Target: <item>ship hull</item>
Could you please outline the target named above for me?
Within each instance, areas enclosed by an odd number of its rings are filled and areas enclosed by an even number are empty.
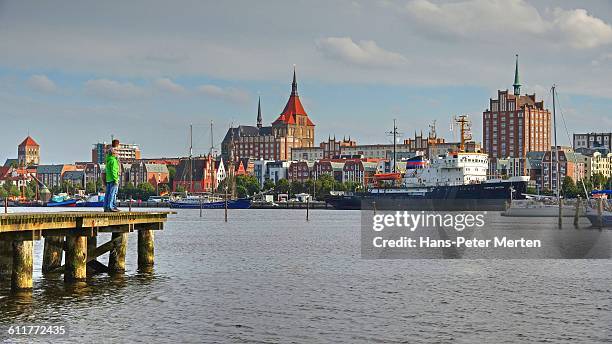
[[[379,190],[375,192],[363,193],[352,196],[331,196],[326,201],[336,209],[351,210],[358,210],[364,208],[376,208],[381,210],[390,209],[423,210],[505,210],[506,202],[510,200],[512,190],[514,190],[513,199],[521,199],[526,191],[527,182],[503,182],[434,187],[417,192],[410,189],[397,189]]]

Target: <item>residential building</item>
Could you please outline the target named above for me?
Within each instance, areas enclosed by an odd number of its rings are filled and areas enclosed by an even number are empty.
[[[254,161],[254,171],[253,175],[257,178],[261,188],[264,184],[267,178],[268,180],[269,176],[268,163],[273,162],[273,160],[265,160],[262,159]]]
[[[65,172],[70,171],[74,171],[77,169],[75,165],[63,164],[58,165],[38,165],[36,169],[36,178],[49,189],[61,185],[62,179]]]
[[[120,143],[118,149],[117,148],[119,160],[123,163],[131,163],[141,158],[141,152],[139,146],[135,144],[130,144]],[[103,142],[94,144],[92,151],[92,162],[97,163],[105,163],[106,154],[107,150],[111,147],[111,144]]]
[[[612,132],[606,133],[591,133],[573,134],[573,149],[577,150],[581,148],[598,149],[607,149],[607,152],[612,152]]]
[[[32,137],[28,136],[18,145],[18,164],[21,166],[32,166],[40,164],[40,146]]]
[[[140,162],[136,162],[131,165],[130,172],[130,179],[133,185],[138,185],[147,182],[156,188],[160,184],[167,184],[169,181],[169,171],[166,165],[162,164],[155,164]]]
[[[173,191],[176,191],[179,186],[190,192],[213,192],[216,180],[215,175],[215,166],[213,158],[210,156],[205,157],[198,157],[189,159],[185,158],[182,158],[177,167],[172,187]]]
[[[590,178],[594,175],[601,174],[607,178],[612,177],[612,153],[604,154],[596,151],[589,156],[583,155],[585,159],[585,173],[588,178]]]
[[[346,161],[320,160],[315,162],[313,166],[313,171],[312,171],[314,179],[319,179],[323,174],[327,174],[332,176],[337,182],[342,182],[343,176],[343,169]]]
[[[373,182],[374,176],[377,171],[377,162],[367,162],[357,159],[353,160],[347,160],[344,165],[343,169],[343,173],[342,182],[353,182],[361,185],[365,187]]]
[[[62,176],[62,181],[70,183],[73,187],[80,188],[84,188],[86,184],[86,175],[84,171],[82,170],[74,170],[70,171],[66,171]]]
[[[567,176],[571,177],[575,183],[585,178],[585,158],[580,154],[574,152],[570,149],[564,148],[566,149],[559,149],[559,185],[562,185],[563,179]],[[552,191],[556,194],[557,175],[556,171],[557,167],[556,162],[556,153],[554,148],[545,152],[542,161],[542,181],[543,189]]]
[[[519,158],[519,169],[526,174],[526,156],[529,151],[545,151],[550,149],[551,137],[550,139],[551,117],[550,112],[545,108],[542,100],[538,101],[535,94],[520,95],[521,84],[519,80],[518,61],[517,55],[514,83],[514,91],[512,95],[506,90],[498,90],[497,99],[490,99],[490,105],[483,113],[483,149],[489,155],[490,165],[489,175],[494,174],[497,169],[496,164],[498,159]]]
[[[314,162],[308,161],[295,161],[290,164],[288,171],[288,179],[291,181],[295,181],[304,182],[311,178],[311,174],[313,166],[314,166]]]
[[[279,180],[284,179],[288,179],[288,169],[292,162],[286,161],[276,161],[268,163],[268,167],[269,179],[276,184]]]
[[[301,104],[297,89],[296,73],[294,69],[292,91],[286,106],[276,120],[269,126],[264,127],[262,124],[263,120],[261,110],[261,99],[258,104],[257,126],[248,126],[242,125],[228,130],[222,143],[222,154],[225,160],[247,158],[273,160],[290,160],[292,148],[314,147],[315,126]]]

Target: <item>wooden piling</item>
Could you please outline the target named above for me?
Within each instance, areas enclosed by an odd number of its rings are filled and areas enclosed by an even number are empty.
[[[306,221],[309,221],[309,199],[307,199],[306,202]]]
[[[113,245],[109,253],[109,258],[108,269],[111,274],[121,273],[125,272],[125,260],[127,249],[128,233],[112,233],[112,239]]]
[[[558,212],[558,227],[561,228],[562,228],[562,215],[563,203],[563,199],[559,199]]]
[[[12,242],[13,254],[12,276],[11,283],[11,290],[16,291],[30,289],[33,287],[33,281],[32,277],[33,271],[33,241],[29,240],[16,240]]]
[[[598,198],[597,201],[597,215],[598,215],[597,219],[598,227],[601,228],[603,227],[603,198]]]
[[[12,272],[13,258],[13,254],[12,241],[6,240],[0,240],[0,278],[6,277],[10,278]]]
[[[579,196],[576,201],[575,215],[574,218],[574,226],[578,227],[580,213],[581,199]]]
[[[44,273],[48,273],[53,271],[61,266],[63,253],[64,249],[64,238],[60,236],[47,236],[44,240],[42,271]]]
[[[153,266],[154,262],[154,235],[153,230],[147,229],[138,230],[138,268],[146,270]]]
[[[82,235],[75,234],[71,234],[66,237],[66,258],[64,280],[67,281],[76,281],[86,279],[87,263],[87,237]]]

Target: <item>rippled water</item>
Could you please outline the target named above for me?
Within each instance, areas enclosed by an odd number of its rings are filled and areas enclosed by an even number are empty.
[[[571,343],[600,343],[612,341],[612,262],[608,260],[365,260],[360,257],[360,214],[355,211],[311,211],[311,221],[306,223],[304,210],[246,210],[230,212],[230,222],[223,223],[223,211],[209,210],[199,219],[199,210],[183,210],[171,218],[164,231],[156,232],[156,266],[151,274],[136,273],[136,236],[130,235],[127,260],[128,273],[120,279],[101,274],[89,279],[85,286],[65,285],[61,275],[42,278],[40,271],[42,241],[36,243],[34,292],[31,296],[9,296],[8,283],[0,282],[0,324],[65,324],[68,328],[68,337],[36,339],[57,342],[258,342],[439,343],[532,343],[536,342]]]

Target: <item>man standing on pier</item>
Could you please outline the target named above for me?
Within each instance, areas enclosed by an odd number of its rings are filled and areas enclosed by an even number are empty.
[[[119,140],[114,139],[111,146],[106,153],[106,164],[105,169],[106,189],[104,203],[104,212],[118,212],[119,210],[116,205],[116,199],[118,191],[119,177],[119,163],[118,156]]]

